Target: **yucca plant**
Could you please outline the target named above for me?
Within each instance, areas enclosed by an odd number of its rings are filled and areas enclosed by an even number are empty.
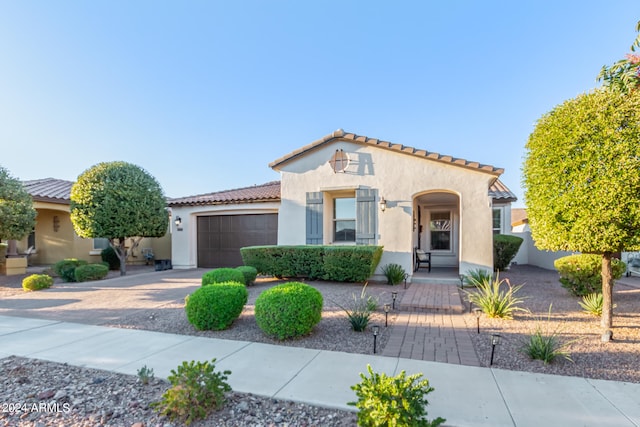
[[[541,360],[545,364],[551,363],[558,357],[562,357],[571,362],[573,361],[567,347],[576,340],[562,343],[559,336],[559,329],[551,331],[544,331],[539,320],[532,335],[527,338],[522,347],[521,351],[532,359],[537,360]],[[547,320],[549,323],[551,315],[551,306],[550,304]]]
[[[509,319],[513,318],[513,313],[517,311],[522,311],[526,312],[527,310],[517,306],[524,301],[524,298],[517,297],[515,294],[521,289],[522,285],[512,286],[508,280],[509,279],[499,280],[499,274],[496,274],[496,278],[492,280],[485,280],[476,284],[476,290],[472,291],[465,291],[468,301],[479,306],[487,316],[493,318],[502,318]]]
[[[387,277],[387,283],[390,285],[395,285],[400,283],[404,280],[406,273],[402,266],[398,264],[391,263],[384,266],[382,270],[383,274]]]
[[[493,274],[489,270],[483,269],[477,268],[479,269],[474,269],[467,272],[464,276],[463,281],[464,285],[472,287],[476,287],[480,284],[489,282],[490,283],[493,279]]]
[[[603,297],[602,293],[592,293],[586,295],[582,297],[582,301],[577,302],[582,307],[584,312],[598,317],[602,315],[603,303]]]
[[[367,284],[365,284],[359,297],[353,294],[353,302],[351,308],[347,308],[335,302],[336,305],[344,310],[354,331],[361,332],[365,330],[368,324],[372,314],[377,309],[378,303],[376,298],[366,293],[366,288]]]

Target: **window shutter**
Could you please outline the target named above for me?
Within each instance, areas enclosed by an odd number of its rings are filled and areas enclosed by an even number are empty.
[[[372,245],[376,243],[376,203],[377,189],[356,189],[356,244],[361,245]]]
[[[322,216],[323,212],[323,192],[308,192],[306,195],[306,244],[323,244],[323,220]]]

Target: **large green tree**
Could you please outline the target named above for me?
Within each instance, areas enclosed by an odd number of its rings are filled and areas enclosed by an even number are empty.
[[[121,275],[126,275],[126,260],[132,251],[136,248],[143,237],[161,237],[166,233],[168,225],[168,212],[166,208],[166,201],[162,190],[156,179],[139,166],[120,161],[114,162],[99,163],[81,174],[71,190],[71,220],[78,235],[85,238],[107,238],[120,260]],[[127,239],[131,239],[132,243],[128,249],[124,246]]]
[[[31,232],[35,225],[36,211],[33,207],[33,201],[31,197],[24,188],[21,182],[17,179],[12,177],[6,169],[0,166],[0,240],[19,240],[23,238]]]
[[[604,304],[601,325],[603,329],[603,341],[608,341],[612,335],[612,289],[613,283],[611,263],[612,255],[617,252],[640,249],[640,95],[639,91],[626,92],[598,89],[565,102],[540,118],[528,140],[523,169],[523,182],[528,215],[535,244],[539,249],[576,251],[602,255],[602,275]]]

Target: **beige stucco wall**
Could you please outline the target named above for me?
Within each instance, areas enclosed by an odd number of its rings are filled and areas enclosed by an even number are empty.
[[[29,262],[33,265],[46,265],[53,264],[66,258],[75,258],[85,260],[92,263],[98,263],[102,261],[100,251],[93,250],[93,239],[84,239],[76,235],[70,218],[69,205],[43,202],[34,202],[34,206],[38,212],[35,229],[35,240],[36,252],[31,255]],[[142,248],[152,248],[157,258],[169,258],[171,254],[171,236],[167,233],[163,238],[143,238],[138,247],[128,261],[130,263],[145,263],[141,253]],[[19,253],[24,253],[28,248],[28,239],[24,238],[17,244]],[[56,226],[54,226],[54,217],[57,217]]]
[[[246,203],[223,205],[199,206],[172,207],[172,217],[170,222],[171,230],[171,256],[173,268],[180,269],[197,268],[197,216],[222,215],[265,214],[278,213],[280,202],[260,202],[258,203]],[[181,224],[179,227],[175,225],[174,221],[176,217],[181,217]]]
[[[306,193],[313,191],[337,191],[341,189],[369,188],[378,189],[378,195],[387,199],[387,209],[382,213],[378,208],[378,244],[385,246],[380,267],[392,262],[401,264],[407,272],[411,272],[413,247],[416,242],[416,233],[413,229],[413,217],[416,206],[415,199],[419,195],[438,192],[451,193],[458,197],[459,208],[458,259],[461,273],[473,268],[492,268],[493,262],[492,239],[492,209],[488,189],[495,176],[479,170],[456,166],[370,146],[364,146],[345,141],[336,141],[316,149],[290,162],[280,166],[282,203],[279,211],[278,243],[283,245],[294,244],[306,244],[305,215]],[[351,159],[350,165],[344,173],[334,173],[328,161],[337,149],[343,149]],[[324,244],[331,244],[331,228],[324,226]],[[324,219],[333,215],[325,206]]]

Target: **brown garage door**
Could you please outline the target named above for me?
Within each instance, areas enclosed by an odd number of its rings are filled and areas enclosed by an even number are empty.
[[[205,268],[228,267],[235,267],[243,264],[239,249],[246,246],[263,245],[277,245],[277,214],[253,214],[251,215],[222,215],[198,217],[197,226],[198,237],[197,241],[198,259],[198,267]]]

